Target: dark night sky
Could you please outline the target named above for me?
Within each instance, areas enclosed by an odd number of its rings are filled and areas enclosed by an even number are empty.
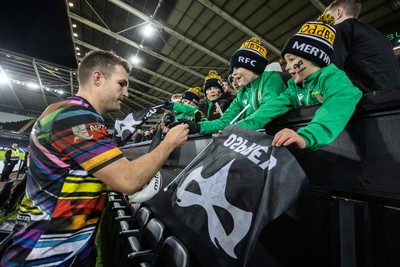
[[[0,17],[0,48],[14,52],[46,61],[52,63],[70,68],[76,68],[77,64],[74,55],[74,50],[65,2],[62,0],[38,0],[34,1],[20,0],[1,0]]]

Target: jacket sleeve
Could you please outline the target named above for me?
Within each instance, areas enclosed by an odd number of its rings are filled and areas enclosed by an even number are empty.
[[[179,103],[174,103],[173,110],[174,111],[182,113],[186,115],[187,116],[193,116],[196,110],[197,111],[199,109],[198,106],[192,106],[186,105]]]
[[[277,97],[269,96],[267,100],[268,104],[264,109],[265,113],[265,124],[267,124],[277,117],[278,116],[284,114],[292,109],[293,109],[293,104],[290,89],[286,89],[285,91],[278,96]]]
[[[297,133],[305,139],[307,149],[315,150],[329,144],[342,132],[355,110],[357,104],[362,97],[362,93],[357,87],[353,86],[351,82],[343,71],[339,71],[334,73],[330,74],[326,78],[325,82],[320,82],[319,87],[324,89],[322,89],[324,101],[321,106],[315,113],[310,123],[305,127],[298,130]]]
[[[243,108],[240,103],[237,97],[232,102],[228,109],[226,111],[219,119],[211,121],[203,121],[199,123],[201,127],[199,133],[202,134],[210,134],[218,132],[219,130],[223,130],[226,126],[228,126],[231,121],[240,113]]]
[[[271,101],[287,89],[280,75],[276,72],[271,72],[267,79],[265,81],[263,85],[259,90],[261,90],[261,94],[260,105],[256,111],[237,123],[239,125],[246,128],[254,130],[260,129],[264,127],[271,119],[271,115],[269,105],[270,101]],[[286,110],[282,113],[284,113],[288,110]]]

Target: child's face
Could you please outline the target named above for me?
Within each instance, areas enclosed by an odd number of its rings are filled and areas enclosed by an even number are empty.
[[[234,67],[233,71],[233,75],[234,79],[236,79],[239,86],[240,87],[245,86],[252,80],[258,77],[258,75],[253,72],[242,67]]]
[[[223,91],[225,94],[228,90],[229,86],[228,82],[224,81],[222,82],[223,84]]]
[[[206,95],[207,99],[211,101],[215,101],[220,98],[221,94],[222,95],[221,91],[218,87],[212,86],[213,87],[209,87],[206,91]]]
[[[197,105],[193,102],[187,99],[182,99],[181,102],[183,104],[191,106],[195,106]]]
[[[284,56],[287,64],[285,69],[290,73],[292,77],[296,84],[300,83],[306,79],[310,76],[320,68],[318,67],[310,61],[299,56],[294,55],[289,53],[288,53]]]
[[[231,84],[233,88],[236,92],[240,89],[240,87],[236,79],[234,78],[233,77]]]

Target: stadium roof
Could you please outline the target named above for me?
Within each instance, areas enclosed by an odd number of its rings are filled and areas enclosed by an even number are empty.
[[[51,0],[31,1],[15,0],[3,1],[0,13],[0,75],[5,74],[9,80],[0,84],[0,110],[17,112],[29,116],[40,113],[50,104],[77,92],[78,87],[75,72],[78,63],[86,52],[97,49],[112,50],[121,56],[130,59],[136,56],[140,61],[134,68],[130,76],[129,99],[120,111],[105,116],[107,126],[112,127],[116,118],[121,118],[130,112],[161,103],[172,95],[183,92],[189,87],[202,86],[206,74],[212,69],[217,70],[222,77],[226,77],[229,69],[229,58],[240,46],[243,42],[253,36],[258,36],[267,48],[269,61],[282,63],[279,53],[285,42],[291,36],[307,21],[316,19],[331,1],[327,0],[304,0],[300,1],[280,0],[175,0],[107,0],[102,1],[84,0],[55,1]],[[364,0],[360,19],[387,34],[399,31],[400,0]],[[143,29],[149,25],[154,29],[145,31],[149,36],[144,35]]]

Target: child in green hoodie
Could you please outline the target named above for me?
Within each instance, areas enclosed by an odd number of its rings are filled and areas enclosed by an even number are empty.
[[[200,87],[189,88],[189,89],[182,93],[181,98],[178,102],[174,102],[169,99],[165,101],[164,106],[167,110],[170,110],[174,112],[175,121],[182,120],[182,119],[197,122],[203,119],[203,115],[199,108],[201,89]]]
[[[241,126],[255,130],[265,127],[266,114],[264,110],[268,105],[267,100],[268,95],[275,97],[285,90],[286,87],[279,73],[275,71],[269,71],[265,72],[264,70],[268,63],[266,56],[267,51],[258,38],[254,37],[242,44],[240,48],[233,54],[230,60],[230,67],[240,88],[235,99],[231,103],[229,107],[219,119],[208,121],[202,121],[198,123],[183,120],[182,122],[190,124],[190,134],[198,133],[203,134],[212,134],[222,130],[232,122],[236,123]]]
[[[277,146],[287,146],[292,145],[301,149],[305,148],[315,150],[330,143],[342,132],[355,110],[356,105],[362,96],[361,91],[353,85],[345,73],[337,68],[334,64],[330,64],[330,57],[333,52],[333,44],[335,36],[335,30],[332,26],[334,22],[333,17],[325,14],[319,17],[317,21],[309,22],[302,26],[299,32],[287,41],[281,53],[287,63],[286,69],[292,76],[288,83],[288,89],[277,98],[270,99],[268,107],[266,111],[268,115],[267,123],[279,115],[283,114],[292,109],[298,109],[309,106],[321,104],[308,125],[296,131],[286,128],[278,132],[274,137],[272,145]]]
[[[288,82],[288,88],[278,96],[271,94],[267,95],[262,102],[267,103],[262,109],[262,122],[252,125],[247,123],[242,126],[252,129],[257,129],[271,121],[278,116],[283,114],[292,109],[298,109],[314,105],[321,104],[320,108],[316,111],[310,123],[306,126],[296,131],[286,128],[278,132],[274,137],[271,145],[278,146],[293,146],[303,149],[315,150],[329,144],[342,132],[355,110],[356,105],[362,96],[361,91],[353,85],[345,73],[334,65],[330,64],[333,51],[333,44],[336,30],[332,27],[334,20],[332,16],[325,14],[315,21],[306,23],[294,36],[287,41],[281,53],[287,63],[286,70],[293,76]],[[190,134],[200,130],[200,133],[206,133],[209,127],[203,129],[203,125],[190,122],[184,122],[189,124]],[[244,79],[238,70],[236,74],[239,82]],[[224,115],[233,107],[231,106]]]

